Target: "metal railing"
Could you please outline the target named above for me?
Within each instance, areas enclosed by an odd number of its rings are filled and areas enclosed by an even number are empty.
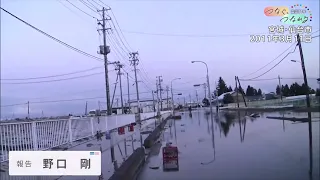
[[[1,123],[0,126],[0,162],[5,162],[9,160],[9,151],[38,151],[47,150],[67,144],[71,144],[76,141],[82,139],[93,136],[99,131],[105,132],[105,131],[117,128],[117,127],[124,126],[135,121],[134,114],[130,114],[126,115],[114,116],[97,118],[67,119],[46,120],[15,122],[9,122]],[[155,116],[153,112],[151,113],[143,113],[141,116],[145,119]]]

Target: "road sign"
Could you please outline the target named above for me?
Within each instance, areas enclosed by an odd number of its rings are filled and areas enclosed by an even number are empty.
[[[169,146],[163,147],[162,151],[163,155],[163,170],[166,171],[173,171],[171,170],[178,171],[179,169],[178,152],[178,148],[174,146]]]
[[[118,134],[121,135],[125,134],[125,130],[124,127],[119,127],[118,130]]]

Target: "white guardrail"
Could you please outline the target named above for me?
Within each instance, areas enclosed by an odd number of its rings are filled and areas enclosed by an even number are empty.
[[[125,115],[111,116],[104,116],[97,118],[66,119],[46,120],[15,122],[17,121],[9,122],[1,122],[0,127],[0,162],[4,162],[8,161],[8,151],[39,151],[46,150],[63,145],[73,143],[73,142],[87,137],[91,137],[95,135],[98,130],[103,132],[123,126],[135,122],[135,114],[123,114]],[[142,113],[141,118],[142,120],[154,117],[155,115],[154,111],[149,113]],[[169,114],[165,111],[160,114]]]

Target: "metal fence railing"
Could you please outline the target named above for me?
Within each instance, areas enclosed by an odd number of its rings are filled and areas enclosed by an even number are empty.
[[[127,115],[95,118],[69,119],[43,120],[16,122],[2,122],[0,125],[0,162],[6,162],[10,158],[8,157],[9,151],[39,151],[51,149],[66,144],[71,144],[75,141],[95,135],[97,131],[102,131],[102,132],[126,125],[135,121],[134,114],[129,114]],[[150,113],[145,113],[140,116],[144,119],[154,117],[154,112]],[[166,114],[169,112],[161,112],[161,114]]]

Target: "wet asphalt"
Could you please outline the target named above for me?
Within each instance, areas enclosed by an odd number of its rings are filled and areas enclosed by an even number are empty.
[[[276,179],[287,180],[311,180],[309,179],[318,180],[319,178],[319,113],[313,113],[313,174],[309,177],[309,151],[308,124],[283,120],[266,118],[267,116],[284,117],[291,117],[302,118],[307,117],[307,113],[280,112],[258,114],[261,117],[253,118],[246,116],[245,112],[229,112],[231,113],[221,112],[212,116],[204,110],[193,110],[192,113],[186,112],[180,113],[183,119],[172,121],[172,127],[167,122],[166,129],[161,138],[161,143],[149,159],[139,175],[139,180],[180,180],[178,179],[189,180],[199,179],[208,180],[243,180],[271,180]],[[162,166],[162,157],[160,147],[167,142],[171,142],[179,148],[179,171],[164,172]]]

